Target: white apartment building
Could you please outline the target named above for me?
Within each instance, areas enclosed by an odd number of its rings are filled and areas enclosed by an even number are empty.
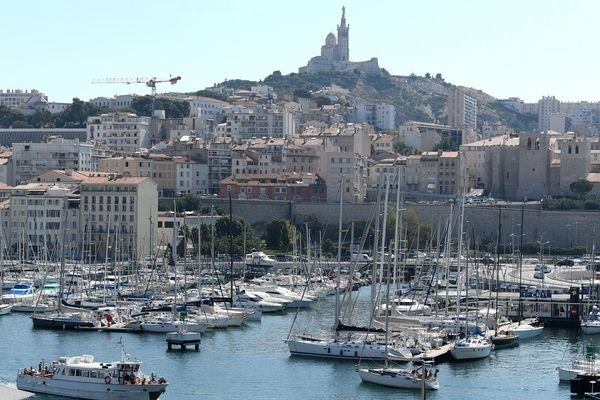
[[[460,129],[469,128],[475,130],[477,125],[477,109],[478,107],[476,98],[472,96],[463,89],[459,88],[456,88],[448,93],[447,113],[448,115],[448,125],[456,129]]]
[[[93,146],[86,143],[81,143],[76,139],[71,140],[58,137],[50,137],[43,143],[14,143],[12,161],[13,165],[12,170],[13,176],[9,178],[10,183],[20,183],[31,179],[49,170],[58,169],[66,169],[84,171],[94,171],[96,168],[95,162],[96,157],[93,157]]]
[[[286,109],[273,106],[273,108],[265,108],[256,106],[256,108],[232,112],[227,115],[227,135],[236,140],[240,140],[265,137],[284,138],[292,136],[295,132],[295,121],[294,114]]]
[[[132,154],[150,146],[150,124],[151,118],[147,117],[140,117],[135,114],[129,113],[110,113],[97,116],[89,117],[87,121],[87,140],[91,142],[102,144],[110,150],[122,154]]]
[[[367,123],[379,130],[390,130],[395,128],[395,118],[396,114],[395,110],[395,106],[386,103],[368,104],[357,104],[355,111],[355,121],[361,123]]]
[[[124,177],[112,175],[108,176],[92,176],[82,182],[80,187],[81,197],[81,233],[86,232],[86,241],[89,241],[92,252],[103,258],[106,253],[107,242],[109,257],[122,259],[130,257],[140,260],[155,252],[153,230],[157,220],[158,206],[158,196],[157,185],[152,179],[144,177]]]
[[[538,101],[538,130],[542,131],[550,129],[550,124],[551,116],[560,113],[560,101],[553,96],[545,96]]]
[[[176,166],[176,174],[177,178],[176,185],[176,192],[178,195],[193,194],[208,194],[208,164],[201,164],[179,157],[175,157],[174,162]]]
[[[131,107],[133,100],[137,95],[133,94],[129,94],[125,95],[121,95],[106,97],[97,97],[89,101],[97,107],[102,108],[116,109],[125,108]]]
[[[0,90],[0,105],[6,106],[10,108],[18,108],[23,104],[27,102],[33,97],[37,97],[46,98],[44,94],[34,89],[30,91],[26,90],[25,91],[17,89],[13,90],[8,89],[7,91]]]

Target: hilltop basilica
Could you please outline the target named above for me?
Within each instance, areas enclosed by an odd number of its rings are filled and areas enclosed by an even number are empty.
[[[345,11],[345,7],[342,7],[342,15],[340,23],[337,27],[338,34],[337,39],[335,35],[330,32],[325,39],[325,44],[321,48],[321,55],[311,58],[306,66],[299,68],[299,73],[332,72],[330,71],[352,71],[357,70],[367,73],[379,73],[380,71],[377,58],[372,58],[368,61],[356,62],[349,61],[349,25],[346,24]]]

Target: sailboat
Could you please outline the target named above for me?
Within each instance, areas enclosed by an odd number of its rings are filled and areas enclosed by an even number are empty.
[[[341,264],[342,232],[342,216],[343,198],[341,189],[340,196],[337,262],[335,300],[334,339],[316,338],[304,335],[289,337],[285,340],[291,355],[297,355],[326,358],[349,359],[357,360],[363,358],[375,360],[383,360],[388,359],[404,361],[412,358],[412,353],[406,348],[397,349],[376,341],[362,340],[351,340],[350,335],[347,340],[340,340],[340,331],[350,331],[366,333],[384,333],[384,330],[377,328],[348,327],[343,325],[340,320],[340,286]]]
[[[478,335],[470,336],[467,324],[465,331],[465,337],[455,342],[450,351],[453,358],[457,360],[467,360],[484,358],[489,356],[493,347],[492,342],[487,338]],[[461,272],[462,248],[464,221],[464,213],[465,203],[463,194],[461,202],[460,224],[458,246],[458,280],[460,280]],[[457,313],[460,312],[460,302],[461,298],[460,291],[460,285],[457,281]],[[468,273],[465,280],[467,304],[467,315],[468,313]],[[468,324],[468,315],[464,322]]]
[[[175,295],[172,310],[172,314],[165,315],[157,317],[152,317],[139,322],[139,327],[143,332],[160,333],[167,333],[178,332],[182,329],[185,329],[185,332],[191,332],[204,333],[207,328],[205,324],[198,322],[188,322],[184,319],[188,316],[183,313],[181,320],[177,314],[177,300],[178,296],[177,283],[177,236],[178,232],[176,210],[176,205],[174,200],[173,231],[173,237],[171,247],[171,254],[173,262],[175,276],[174,283],[175,281],[174,291]]]
[[[519,342],[519,335],[511,331],[501,331],[498,327],[498,315],[499,293],[499,272],[500,268],[499,249],[502,227],[501,218],[503,209],[499,208],[498,225],[498,233],[496,249],[496,300],[495,298],[496,312],[494,313],[495,319],[495,332],[491,339],[495,349],[502,348],[508,348],[518,346]]]
[[[391,367],[387,355],[384,359],[384,365],[380,368],[358,368],[357,371],[362,381],[369,383],[398,388],[435,390],[439,389],[439,383],[437,380],[437,370],[434,372],[427,368],[430,364],[423,363],[421,367],[413,370],[402,368]],[[391,269],[387,267],[386,286],[386,305],[390,304]],[[385,318],[385,354],[387,354],[389,325],[389,313],[386,307]],[[388,198],[389,184],[389,176],[386,176],[386,207]],[[381,246],[385,245],[385,218],[383,231],[384,239]]]

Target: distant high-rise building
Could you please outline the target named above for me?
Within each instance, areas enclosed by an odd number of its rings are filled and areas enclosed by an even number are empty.
[[[456,129],[470,128],[474,130],[476,129],[477,121],[477,100],[461,88],[456,88],[448,93],[448,125]]]
[[[538,130],[543,131],[550,129],[551,115],[560,113],[560,101],[553,96],[545,96],[538,101]]]

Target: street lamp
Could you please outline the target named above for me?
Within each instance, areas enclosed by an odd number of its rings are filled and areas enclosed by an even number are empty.
[[[543,266],[543,257],[544,255],[543,250],[543,246],[550,243],[549,241],[544,242],[540,240],[536,242],[540,245],[540,253],[539,251],[540,257],[540,262]]]

